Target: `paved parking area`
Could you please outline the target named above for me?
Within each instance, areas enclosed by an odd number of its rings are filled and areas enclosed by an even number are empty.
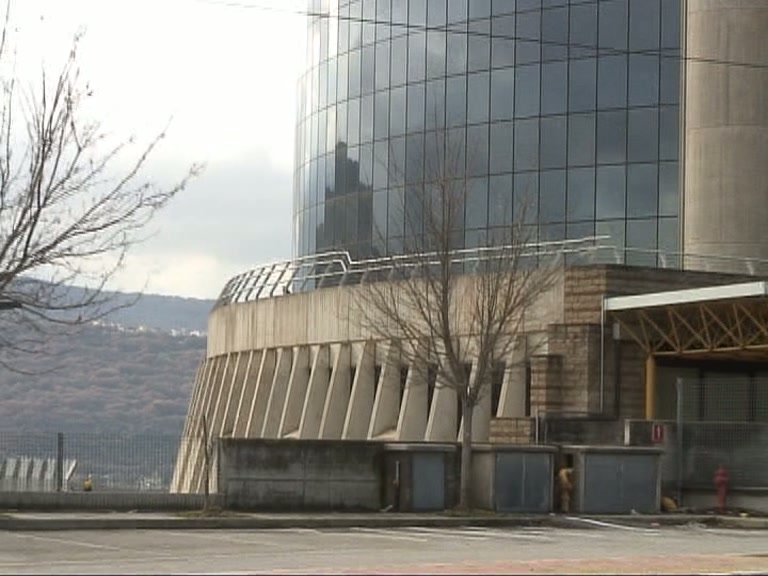
[[[700,527],[644,528],[599,522],[574,530],[542,528],[495,529],[491,528],[419,528],[326,530],[300,529],[236,531],[230,530],[202,531],[193,530],[72,532],[0,532],[0,573],[19,574],[202,574],[379,573],[528,573],[644,573],[691,574],[768,573],[768,534],[764,531],[709,529]]]

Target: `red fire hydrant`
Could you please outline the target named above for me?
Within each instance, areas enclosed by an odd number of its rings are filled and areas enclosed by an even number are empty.
[[[729,480],[729,475],[725,466],[721,464],[716,471],[714,478],[714,482],[717,493],[718,510],[723,513],[726,509]]]

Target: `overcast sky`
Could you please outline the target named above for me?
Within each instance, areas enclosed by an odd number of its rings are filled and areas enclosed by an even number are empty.
[[[114,134],[150,138],[172,120],[168,137],[153,159],[149,174],[155,181],[168,182],[181,176],[192,162],[206,162],[206,171],[158,217],[151,230],[155,234],[132,253],[117,287],[129,290],[146,288],[145,292],[214,298],[230,276],[263,263],[291,257],[292,174],[296,87],[304,51],[305,18],[289,12],[306,8],[304,0],[14,0],[11,12],[19,70],[28,72],[63,62],[75,31],[85,29],[80,61],[82,73],[94,89],[93,111]],[[249,5],[277,8],[273,10],[244,7]]]

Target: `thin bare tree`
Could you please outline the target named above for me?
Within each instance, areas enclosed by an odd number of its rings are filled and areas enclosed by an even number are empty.
[[[63,64],[54,74],[42,68],[39,80],[26,84],[13,75],[15,54],[10,37],[11,0],[7,0],[0,42],[0,70],[8,72],[0,77],[0,264],[0,316],[4,325],[14,330],[0,330],[0,363],[13,369],[10,359],[18,352],[35,352],[56,327],[84,325],[132,302],[123,299],[117,300],[107,286],[121,268],[130,249],[144,239],[142,232],[158,211],[165,207],[202,168],[193,164],[176,183],[163,188],[144,178],[147,161],[165,136],[163,131],[142,146],[132,138],[114,141],[100,122],[90,119],[88,105],[93,93],[90,85],[81,78],[78,62],[78,50],[82,34],[77,34]]]
[[[366,327],[376,338],[397,343],[405,363],[413,370],[425,370],[418,380],[436,388],[447,388],[455,392],[461,411],[461,470],[459,508],[470,508],[470,489],[473,421],[474,409],[491,390],[493,375],[500,365],[510,363],[513,349],[523,336],[526,313],[541,295],[554,285],[562,261],[557,251],[550,252],[531,242],[533,205],[530,191],[506,189],[499,202],[487,207],[498,227],[488,229],[487,235],[470,248],[463,248],[466,212],[476,208],[472,181],[467,175],[467,167],[472,165],[472,156],[460,142],[452,142],[449,132],[438,131],[427,137],[424,171],[411,169],[408,160],[421,161],[418,154],[407,158],[405,171],[390,162],[390,185],[402,186],[404,198],[400,212],[403,229],[402,254],[384,257],[368,275],[369,280],[361,289],[356,312]],[[398,234],[389,229],[389,238]]]

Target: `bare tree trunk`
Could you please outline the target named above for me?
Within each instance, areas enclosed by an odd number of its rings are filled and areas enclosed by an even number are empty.
[[[463,429],[461,445],[460,489],[459,500],[459,509],[467,511],[470,507],[471,462],[472,458],[472,432],[473,410],[465,394],[462,400],[463,424]]]

